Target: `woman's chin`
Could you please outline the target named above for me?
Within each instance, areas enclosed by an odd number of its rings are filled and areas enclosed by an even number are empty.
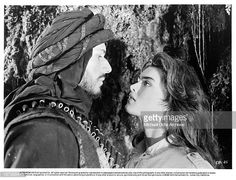
[[[131,106],[128,102],[125,107],[127,113],[129,113],[131,115],[136,116],[140,116],[140,112],[139,114],[137,111],[136,112],[134,108],[132,108],[132,104]]]
[[[130,109],[128,102],[125,106],[125,108],[126,112],[130,114],[130,112],[131,114]]]

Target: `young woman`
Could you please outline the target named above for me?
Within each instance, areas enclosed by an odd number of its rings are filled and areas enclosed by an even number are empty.
[[[132,168],[217,168],[216,161],[219,157],[219,151],[216,139],[213,134],[210,114],[208,110],[208,101],[201,87],[200,82],[193,69],[184,62],[180,60],[172,58],[164,52],[157,54],[152,61],[147,63],[144,67],[140,76],[140,80],[131,86],[131,91],[126,108],[128,113],[139,117],[143,128],[143,132],[136,136],[133,141],[135,148],[135,152],[125,167]]]

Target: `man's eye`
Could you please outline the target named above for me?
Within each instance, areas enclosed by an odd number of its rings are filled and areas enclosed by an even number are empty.
[[[104,59],[105,58],[101,55],[99,55],[98,58],[100,60]]]

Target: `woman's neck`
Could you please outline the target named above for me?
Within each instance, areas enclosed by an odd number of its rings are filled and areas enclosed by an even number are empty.
[[[147,148],[158,142],[164,138],[165,137],[165,133],[164,129],[145,129],[145,138],[146,146]]]
[[[156,138],[148,138],[146,137],[145,141],[146,145],[146,149],[147,148],[160,141],[164,138],[164,134],[162,137]]]

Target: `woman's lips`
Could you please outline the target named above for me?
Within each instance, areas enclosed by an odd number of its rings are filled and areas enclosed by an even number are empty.
[[[130,94],[129,96],[129,100],[131,100],[136,101],[134,97]]]

